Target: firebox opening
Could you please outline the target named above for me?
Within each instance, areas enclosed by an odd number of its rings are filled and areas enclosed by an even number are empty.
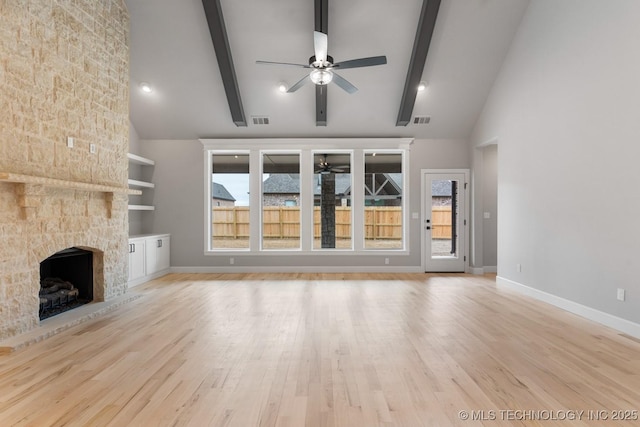
[[[93,252],[73,247],[61,251],[54,254],[40,263],[40,307],[39,311],[40,321],[93,301]]]

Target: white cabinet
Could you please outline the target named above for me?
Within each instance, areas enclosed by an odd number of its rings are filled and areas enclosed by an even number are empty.
[[[158,271],[166,270],[170,268],[170,236],[166,235],[161,240],[161,245],[158,251],[157,264]]]
[[[170,235],[159,235],[146,238],[145,240],[146,254],[146,274],[150,275],[157,272],[168,269],[170,266]]]
[[[135,286],[166,274],[170,267],[170,236],[166,234],[138,234],[129,237],[129,278],[128,283],[129,287]],[[130,211],[153,211],[153,191],[155,185],[152,180],[154,161],[141,156],[129,153],[128,158],[130,163],[128,184],[130,188],[142,189],[143,195],[132,195],[129,200],[129,222],[130,230],[135,230],[134,233],[142,231],[142,218],[139,213],[134,213]],[[133,169],[130,165],[136,165]]]
[[[161,276],[167,273],[170,267],[170,235],[166,234],[151,234],[132,237],[129,240],[129,277],[128,286],[132,287]]]
[[[145,263],[146,263],[145,254],[145,239],[139,238],[134,239],[129,239],[129,269],[128,280],[131,281],[137,280],[145,276],[146,272]]]

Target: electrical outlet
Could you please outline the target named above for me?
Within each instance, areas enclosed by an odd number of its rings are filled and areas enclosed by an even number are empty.
[[[73,148],[74,146],[74,138],[72,137],[67,137],[67,144],[68,148]]]
[[[617,300],[621,301],[625,301],[625,289],[619,288],[617,290]]]
[[[516,266],[517,272],[522,272],[522,266],[521,264],[517,264]]]
[[[483,216],[485,220],[486,219],[490,219],[491,217],[491,213],[489,212],[484,212]]]
[[[229,259],[230,265],[234,265],[235,261],[236,260],[232,257]]]
[[[91,145],[90,143],[90,152],[91,154],[95,154],[97,150],[96,149],[96,145],[92,143]]]
[[[385,265],[388,265],[389,263],[389,258],[385,258]]]

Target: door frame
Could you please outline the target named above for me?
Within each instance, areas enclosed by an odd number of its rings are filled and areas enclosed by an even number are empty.
[[[421,239],[421,267],[422,271],[426,272],[427,239],[425,231],[427,214],[426,209],[426,179],[429,174],[464,174],[464,200],[465,208],[462,216],[464,227],[463,235],[464,243],[464,251],[460,253],[464,258],[465,274],[470,272],[469,266],[470,264],[469,253],[470,243],[469,239],[470,219],[469,213],[470,209],[470,169],[421,169],[421,195],[420,199],[421,203],[421,217],[420,221]]]

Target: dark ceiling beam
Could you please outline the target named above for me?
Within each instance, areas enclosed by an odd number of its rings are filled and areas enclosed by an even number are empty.
[[[327,85],[315,85],[316,95],[316,126],[327,126]],[[328,34],[328,0],[314,0],[314,30]]]
[[[437,16],[441,1],[439,0],[423,0],[423,4],[412,53],[397,120],[396,126],[405,126],[410,122],[417,94],[417,89],[422,76],[429,48],[436,22]]]
[[[202,0],[216,56],[233,122],[239,127],[246,127],[247,124],[243,108],[229,44],[222,12],[219,0]]]

